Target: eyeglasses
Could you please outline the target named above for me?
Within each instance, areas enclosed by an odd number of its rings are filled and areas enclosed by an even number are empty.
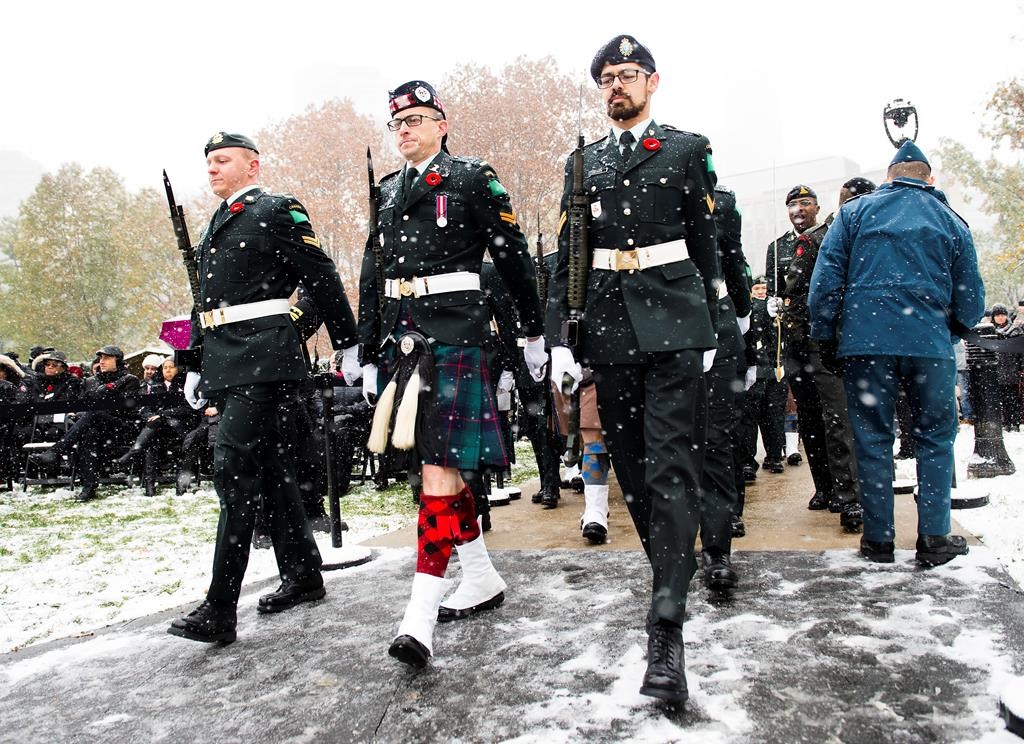
[[[802,199],[798,200],[794,200],[789,202],[787,206],[792,209],[792,208],[799,207],[808,208],[815,205],[817,203],[813,200],[809,199]]]
[[[42,363],[44,367],[57,367],[64,366],[62,362],[54,360],[46,360]]]
[[[629,68],[629,69],[622,70],[615,74],[608,73],[600,75],[597,81],[598,88],[605,89],[612,86],[616,78],[624,85],[634,84],[640,75],[650,76],[651,73],[638,69]]]
[[[413,114],[402,118],[396,118],[387,122],[387,127],[390,131],[395,132],[399,131],[404,122],[409,128],[420,126],[425,118],[434,121],[441,121],[442,119],[438,117],[434,117],[418,114]]]

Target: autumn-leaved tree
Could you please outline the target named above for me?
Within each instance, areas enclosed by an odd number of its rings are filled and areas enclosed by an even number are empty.
[[[943,171],[981,195],[981,209],[997,219],[990,233],[975,232],[975,239],[984,258],[980,263],[990,301],[1014,301],[1024,296],[1024,168],[1018,156],[1024,149],[1024,86],[1015,78],[999,86],[988,105],[989,116],[982,131],[993,143],[993,152],[984,160],[979,159],[960,143],[944,138],[940,148]],[[996,152],[1005,147],[1016,157],[1015,161],[996,157]]]
[[[576,144],[579,130],[589,143],[606,128],[599,95],[592,82],[575,79],[560,70],[552,57],[533,59],[519,57],[497,72],[479,65],[467,64],[454,69],[443,81],[438,91],[451,122],[448,146],[452,153],[480,157],[491,163],[508,191],[518,214],[519,223],[531,241],[537,230],[539,216],[543,232],[548,236],[547,250],[553,249],[566,157]]]

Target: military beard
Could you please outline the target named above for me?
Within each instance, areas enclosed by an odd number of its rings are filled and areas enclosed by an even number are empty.
[[[607,114],[610,119],[617,121],[627,121],[637,117],[643,110],[647,103],[646,99],[639,104],[633,102],[632,98],[623,93],[626,100],[618,102],[609,102],[607,109]]]

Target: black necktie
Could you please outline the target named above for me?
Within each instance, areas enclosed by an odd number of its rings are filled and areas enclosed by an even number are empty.
[[[634,136],[631,131],[627,130],[621,134],[619,140],[621,162],[626,163],[629,159],[632,152],[633,145],[636,141]]]
[[[405,173],[403,187],[404,197],[404,201],[407,202],[411,194],[414,182],[418,175],[418,170],[413,167],[408,167]]]

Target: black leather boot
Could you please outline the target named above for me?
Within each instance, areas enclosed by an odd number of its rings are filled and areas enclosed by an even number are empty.
[[[216,642],[226,645],[236,640],[236,611],[234,606],[221,606],[205,601],[185,618],[180,618],[173,621],[167,631],[170,634],[192,640],[209,643]]]
[[[689,698],[684,666],[684,652],[681,628],[675,624],[660,620],[651,627],[648,644],[648,665],[640,691],[644,695],[654,697],[676,705],[683,703]]]

